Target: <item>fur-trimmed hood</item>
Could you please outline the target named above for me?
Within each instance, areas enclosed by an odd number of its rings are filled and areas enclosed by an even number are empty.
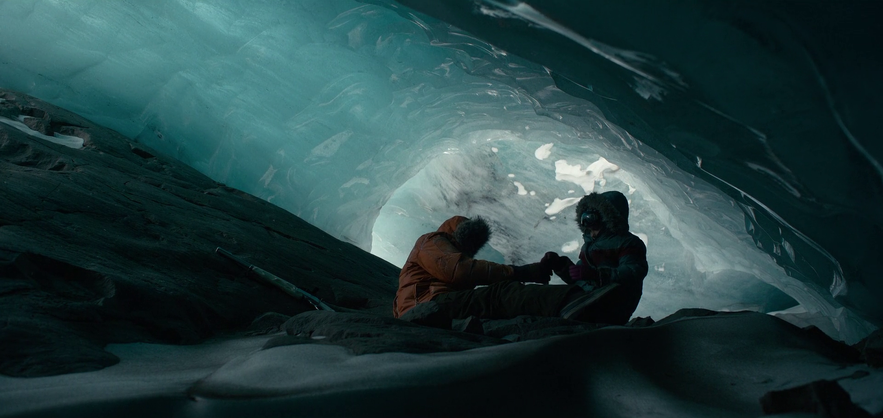
[[[580,223],[581,215],[586,212],[593,209],[599,211],[606,229],[613,234],[619,234],[629,231],[628,218],[629,208],[627,199],[621,192],[615,191],[610,191],[599,194],[594,192],[583,197],[576,206],[576,221],[581,231],[585,234],[590,233]]]
[[[457,227],[462,223],[468,220],[469,218],[462,216],[453,216],[441,224],[437,230],[437,232],[441,232],[449,234],[453,234]]]
[[[487,222],[481,217],[468,218],[461,216],[454,216],[446,221],[439,227],[437,231],[449,234],[453,239],[456,246],[462,251],[472,257],[488,242],[491,234],[491,229]]]

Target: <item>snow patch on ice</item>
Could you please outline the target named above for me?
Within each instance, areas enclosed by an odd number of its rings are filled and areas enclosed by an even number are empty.
[[[63,135],[56,133],[52,136],[48,136],[37,131],[33,130],[22,122],[9,119],[4,117],[0,117],[0,122],[13,127],[31,136],[56,144],[76,149],[80,149],[84,147],[84,139],[74,136]]]
[[[573,253],[579,250],[580,248],[580,242],[576,240],[574,240],[566,243],[561,247],[561,251],[565,253]]]
[[[582,187],[585,193],[589,194],[594,191],[596,181],[603,186],[605,182],[604,176],[604,172],[615,172],[619,170],[618,166],[601,157],[596,161],[583,170],[581,164],[571,165],[565,160],[559,160],[555,162],[555,180],[570,182]]]
[[[551,204],[547,204],[548,206],[545,210],[546,215],[552,215],[560,213],[563,210],[569,207],[577,204],[581,198],[567,198],[563,199],[555,198]]]
[[[551,155],[551,150],[555,143],[549,143],[543,145],[536,149],[535,153],[535,157],[540,160],[544,160]]]

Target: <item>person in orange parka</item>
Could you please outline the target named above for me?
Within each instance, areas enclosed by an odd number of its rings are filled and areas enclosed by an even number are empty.
[[[477,217],[471,219],[461,216],[454,216],[446,221],[435,231],[419,237],[400,273],[399,286],[393,306],[394,315],[397,319],[420,303],[434,301],[448,318],[455,319],[473,316],[484,319],[510,318],[521,315],[558,316],[562,304],[570,290],[570,286],[547,286],[525,285],[530,282],[547,284],[559,255],[548,252],[541,262],[520,266],[506,265],[473,258],[480,248],[486,244],[490,236],[490,228],[484,219]]]

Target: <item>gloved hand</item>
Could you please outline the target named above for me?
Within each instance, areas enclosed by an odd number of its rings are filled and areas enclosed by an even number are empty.
[[[551,269],[541,262],[520,266],[514,266],[514,280],[522,282],[532,282],[544,284],[548,284],[551,277]]]
[[[560,256],[556,253],[552,252],[547,252],[541,261],[541,263],[550,266],[552,271],[566,283],[570,284],[574,281],[570,277],[569,268],[575,264],[566,256]]]
[[[561,256],[554,252],[546,252],[539,263],[546,267],[547,267],[551,270],[554,270],[556,265],[557,265]]]
[[[600,277],[600,270],[590,265],[584,264],[580,264],[569,267],[569,271],[571,279],[573,282],[581,280],[586,282],[595,286],[601,286]],[[609,282],[615,272],[611,269],[606,267],[602,269],[604,270]]]
[[[576,265],[569,266],[568,271],[570,280],[573,282],[581,280],[584,280],[583,275],[583,265]]]

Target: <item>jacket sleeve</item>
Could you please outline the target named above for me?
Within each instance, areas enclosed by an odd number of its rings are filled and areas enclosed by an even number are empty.
[[[642,240],[636,237],[632,237],[618,251],[618,265],[614,270],[613,281],[628,286],[640,286],[648,271],[648,264],[646,258],[646,247]]]
[[[430,274],[438,280],[455,285],[470,287],[489,284],[512,279],[514,272],[513,267],[482,260],[477,260],[462,254],[444,235],[440,234],[426,241],[420,252],[418,263]]]

